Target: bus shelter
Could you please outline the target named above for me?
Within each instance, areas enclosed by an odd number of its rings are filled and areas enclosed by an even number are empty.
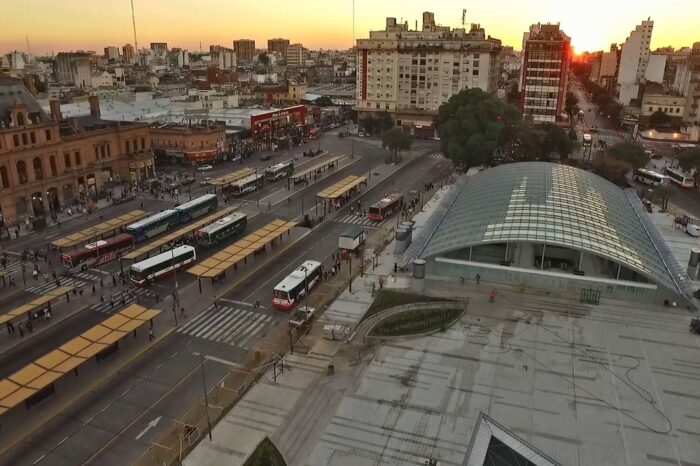
[[[135,210],[90,227],[89,227],[65,237],[55,240],[50,243],[51,247],[60,250],[73,247],[84,244],[96,239],[102,239],[108,233],[115,233],[122,228],[141,219],[146,217],[148,213],[141,210]]]
[[[247,259],[252,255],[256,255],[262,253],[268,244],[274,245],[275,238],[281,238],[284,233],[290,234],[290,231],[297,223],[277,219],[243,238],[223,250],[188,269],[188,273],[198,277],[200,294],[202,292],[201,283],[201,278],[211,278],[213,283],[215,279],[225,276],[226,270],[232,267],[235,269],[240,262],[247,263]]]
[[[72,370],[78,377],[78,367],[94,356],[98,361],[107,357],[116,351],[120,340],[132,331],[135,335],[137,329],[158,315],[162,311],[155,309],[147,309],[141,306],[133,304],[121,311],[24,367],[6,378],[0,381],[0,415],[23,403],[27,409],[55,392],[54,383]]]
[[[289,189],[291,185],[295,185],[302,182],[308,183],[308,180],[313,178],[319,175],[323,172],[333,168],[345,157],[344,153],[343,155],[335,156],[322,162],[316,164],[304,170],[289,176],[287,180],[287,188]]]
[[[67,302],[70,302],[70,293],[73,289],[73,287],[67,286],[54,288],[35,299],[25,304],[19,306],[1,315],[0,316],[0,325],[4,324],[35,310],[45,305],[51,310],[51,301],[52,301],[65,295]]]
[[[163,246],[168,244],[213,222],[223,217],[236,210],[236,207],[227,207],[224,209],[216,212],[189,224],[188,225],[168,234],[134,250],[123,256],[122,259],[131,260],[136,260],[143,256],[150,257],[150,253],[157,249],[160,254]]]
[[[317,193],[316,214],[318,217],[318,201],[322,201],[324,214],[331,212],[333,208],[337,209],[344,205],[360,190],[362,186],[367,184],[367,176],[357,176],[351,175],[321,191]]]
[[[221,188],[222,193],[225,188],[230,187],[234,183],[251,175],[257,172],[255,168],[246,167],[223,176],[212,179],[209,183],[209,185],[213,186],[216,192],[217,187]]]

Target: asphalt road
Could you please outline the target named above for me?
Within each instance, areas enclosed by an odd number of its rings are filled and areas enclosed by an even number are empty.
[[[220,308],[215,310],[198,295],[196,281],[186,274],[180,278],[181,294],[193,301],[202,301],[202,309],[192,308],[188,319],[177,332],[168,336],[102,385],[0,457],[0,464],[39,464],[64,465],[88,462],[101,465],[124,464],[132,461],[202,394],[200,364],[200,355],[206,355],[203,365],[209,387],[239,362],[247,357],[254,342],[264,338],[277,325],[286,325],[287,314],[277,312],[268,306],[273,286],[306,259],[316,259],[327,263],[332,252],[336,250],[338,234],[357,220],[347,217],[346,212],[339,212],[337,218],[346,220],[324,222],[265,266],[245,277],[234,290],[219,297]],[[382,197],[385,191],[421,191],[425,182],[436,180],[452,171],[446,160],[429,156],[433,149],[378,186],[364,193],[360,199],[366,206]],[[80,332],[80,328],[91,326],[94,318],[82,312],[77,325],[68,322],[36,340],[36,348],[26,360],[53,348],[57,341],[63,341]],[[366,172],[370,161],[363,159],[346,171],[332,175],[302,193],[306,203],[320,189],[349,174]],[[289,217],[298,215],[295,208],[280,204],[279,208],[257,216],[249,223],[249,232],[273,217]],[[383,163],[384,152],[373,143],[356,142],[357,156],[369,154]],[[328,135],[325,139],[335,138],[339,141],[329,141],[327,145],[347,144],[347,140]],[[264,307],[256,310],[251,305],[258,298]],[[170,288],[170,283],[163,283],[164,295]],[[115,270],[119,265],[109,264],[108,270]],[[285,189],[272,185],[269,190]],[[202,253],[201,258],[216,251]]]

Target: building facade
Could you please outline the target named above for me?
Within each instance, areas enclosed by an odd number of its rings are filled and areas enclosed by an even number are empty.
[[[272,53],[276,53],[282,57],[286,57],[288,48],[290,44],[289,39],[278,38],[268,39],[268,52]]]
[[[220,46],[210,46],[210,50],[211,64],[218,67],[221,70],[235,68],[237,65],[237,56],[234,50],[232,49]]]
[[[91,54],[87,52],[62,52],[57,55],[55,63],[55,72],[56,80],[60,83],[67,84],[71,84],[77,87],[84,88],[89,88],[91,85]]]
[[[524,33],[520,87],[520,109],[524,117],[531,118],[535,123],[554,122],[559,120],[564,111],[568,78],[568,69],[571,58],[570,38],[561,30],[558,24],[538,24],[530,26],[529,32]]]
[[[226,151],[226,129],[224,125],[184,125],[170,123],[166,124],[155,124],[151,126],[150,131],[152,146],[156,157],[165,157],[177,163],[184,163],[194,165],[204,163],[209,163],[221,158]]]
[[[299,43],[288,45],[285,57],[287,66],[296,66],[296,67],[304,65],[304,60],[305,58],[303,45]]]
[[[604,52],[601,57],[601,61],[600,72],[596,84],[604,88],[609,91],[613,90],[617,81],[617,76],[619,64],[620,52],[616,44],[612,44],[609,52]]]
[[[435,25],[433,13],[425,12],[423,16],[423,26],[421,30],[409,30],[408,23],[398,24],[395,18],[387,18],[385,30],[379,31],[370,31],[370,38],[357,40],[356,108],[360,118],[382,111],[388,112],[398,125],[408,129],[414,133],[418,130],[433,133],[433,119],[442,103],[462,90],[476,87],[488,92],[495,92],[498,87],[500,40],[486,36],[483,28],[473,23],[469,31]]]
[[[254,61],[255,51],[255,41],[248,39],[233,40],[233,48],[236,54],[237,60],[240,63],[251,63]]]
[[[686,98],[679,95],[670,95],[645,92],[642,101],[639,123],[643,125],[647,123],[651,115],[657,111],[661,111],[673,119],[673,123],[680,123],[685,115]]]
[[[104,48],[104,55],[105,59],[110,60],[119,61],[120,57],[119,52],[119,47],[109,46]]]
[[[59,102],[51,101],[51,116],[45,113],[21,81],[0,77],[0,180],[0,218],[8,225],[26,218],[51,215],[75,202],[86,201],[95,196],[110,182],[130,181],[135,182],[153,175],[153,162],[148,125],[144,123],[109,122],[100,119],[99,99],[90,97],[91,115],[85,117],[62,119]]]
[[[122,48],[122,59],[125,64],[130,64],[134,63],[136,54],[134,48],[131,44],[125,44]]]
[[[618,100],[623,105],[630,105],[631,101],[639,98],[639,85],[643,82],[649,60],[650,50],[649,46],[651,39],[653,28],[653,21],[647,20],[636,26],[635,29],[621,46],[619,67],[617,83]]]

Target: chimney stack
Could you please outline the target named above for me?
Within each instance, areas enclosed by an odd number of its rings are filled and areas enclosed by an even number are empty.
[[[90,113],[92,117],[98,118],[101,116],[99,100],[98,96],[91,95],[89,98],[90,109]]]
[[[52,99],[49,101],[50,109],[50,113],[52,118],[56,121],[61,121],[62,119],[62,115],[60,107],[60,101],[57,99]]]

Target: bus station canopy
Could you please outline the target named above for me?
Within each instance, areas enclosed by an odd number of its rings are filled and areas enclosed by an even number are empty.
[[[13,320],[16,318],[26,314],[26,313],[46,304],[56,298],[59,298],[72,291],[74,287],[66,286],[54,288],[35,299],[25,304],[21,305],[2,315],[0,315],[0,325]]]
[[[219,219],[228,214],[236,210],[236,207],[228,207],[224,209],[213,213],[203,218],[191,223],[186,226],[153,241],[128,253],[122,257],[123,259],[134,260],[159,248],[191,232]]]
[[[357,176],[351,175],[338,182],[318,193],[317,194],[318,198],[334,200],[343,195],[360,184],[367,182],[367,177],[363,176]]]
[[[338,155],[340,156],[335,156],[323,162],[314,165],[300,172],[292,174],[289,178],[293,180],[303,179],[310,175],[312,175],[318,170],[322,170],[338,162],[346,156],[344,155]]]
[[[51,245],[57,248],[67,248],[86,243],[95,238],[101,237],[103,234],[108,233],[135,222],[147,216],[147,212],[140,210],[135,210],[96,225],[51,242]]]
[[[162,311],[155,309],[147,309],[136,304],[132,304],[121,311],[64,344],[58,348],[43,356],[4,379],[0,379],[0,415],[18,405],[56,380],[79,366],[84,362],[153,318]]]
[[[246,259],[256,251],[264,247],[273,240],[288,231],[296,225],[296,222],[288,222],[283,220],[277,219],[243,238],[232,245],[188,269],[188,273],[192,274],[199,277],[212,278],[219,275],[229,268]]]
[[[209,184],[215,186],[222,186],[229,185],[256,172],[254,168],[247,167],[226,175],[212,179]]]

